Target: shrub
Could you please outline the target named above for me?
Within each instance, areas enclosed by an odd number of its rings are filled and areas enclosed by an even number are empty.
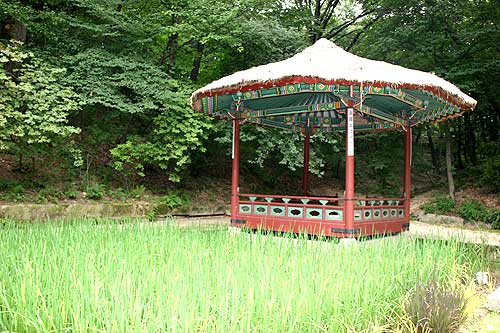
[[[492,228],[495,229],[500,230],[500,209],[489,209],[487,212],[485,220],[485,222],[491,224]]]
[[[105,185],[96,183],[91,185],[87,188],[87,197],[92,200],[99,200],[103,198],[105,193]]]
[[[184,202],[183,198],[178,194],[174,192],[171,192],[159,198],[158,202],[162,205],[166,206],[167,208],[172,209],[182,206]]]
[[[25,198],[23,185],[19,184],[14,180],[2,178],[0,180],[0,193],[0,199],[8,201],[21,201]]]
[[[146,218],[149,222],[153,222],[158,218],[158,214],[157,210],[153,208],[154,209],[150,209],[152,210],[147,211],[145,216]]]
[[[155,217],[161,215],[170,214],[172,209],[178,208],[182,206],[186,207],[190,205],[191,201],[188,197],[172,191],[171,193],[170,190],[167,194],[161,197],[157,200],[157,204],[154,210]]]
[[[38,191],[38,192],[35,198],[35,202],[39,203],[56,202],[58,201],[59,197],[63,196],[62,195],[60,191],[51,187],[47,187],[49,188],[44,188]]]
[[[416,329],[416,332],[423,333],[442,333],[455,332],[465,320],[466,301],[463,292],[457,289],[451,290],[440,285],[437,280],[435,271],[431,280],[430,278],[424,286],[418,280],[415,290],[405,305],[405,311]]]
[[[16,186],[17,184],[18,183],[14,180],[5,178],[0,178],[0,191],[6,191]]]
[[[488,209],[480,202],[476,200],[470,200],[463,202],[458,211],[459,215],[467,221],[481,221],[486,222],[486,217],[488,213]]]
[[[421,205],[421,207],[425,213],[430,214],[447,214],[451,212],[455,209],[455,201],[451,198],[447,196],[441,194],[439,195],[433,196],[431,200]]]
[[[128,197],[128,193],[122,188],[120,187],[114,190],[110,190],[108,191],[108,195],[115,199],[122,200],[126,199]]]
[[[6,193],[2,194],[0,198],[9,201],[15,201],[15,202],[19,201],[23,201],[25,198],[24,192],[24,188],[22,185],[18,184],[6,189]]]
[[[130,196],[133,198],[138,199],[142,198],[144,194],[146,189],[144,185],[141,185],[137,186],[131,191]]]
[[[79,193],[78,191],[73,189],[69,189],[64,193],[64,197],[67,199],[75,200],[76,199],[79,197]]]
[[[493,188],[497,191],[500,191],[500,143],[496,142],[492,142],[490,143],[482,144],[480,148],[481,162],[480,168],[481,170],[481,181],[486,185]]]

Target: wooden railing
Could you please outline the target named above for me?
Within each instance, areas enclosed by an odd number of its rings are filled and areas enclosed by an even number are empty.
[[[404,198],[374,198],[368,197],[366,198],[355,198],[354,217],[355,222],[379,220],[383,220],[404,219]]]
[[[293,196],[272,195],[240,194],[238,211],[240,216],[248,215],[279,218],[304,219],[332,221],[343,221],[343,198],[333,197]],[[355,198],[354,216],[355,222],[400,219],[404,218],[404,199],[400,198]]]
[[[267,195],[245,194],[240,194],[239,207],[239,214],[244,215],[248,215],[269,216],[279,218],[307,219],[318,220],[342,221],[343,217],[343,199],[334,197],[291,196]]]

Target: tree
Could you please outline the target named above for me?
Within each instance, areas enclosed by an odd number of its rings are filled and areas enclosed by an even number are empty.
[[[61,77],[65,72],[65,68],[59,68],[48,65],[33,53],[22,49],[22,43],[13,42],[6,45],[0,44],[0,106],[0,150],[19,155],[21,165],[23,156],[35,157],[50,150],[69,148],[68,141],[74,134],[79,133],[79,129],[68,124],[68,114],[80,111],[80,101],[77,94],[70,88],[60,84]]]
[[[290,4],[291,20],[296,20],[299,18],[297,23],[306,27],[309,38],[309,43],[312,44],[321,38],[326,38],[332,40],[337,43],[345,44],[347,50],[351,49],[357,42],[363,32],[381,18],[385,10],[377,1],[327,0],[295,0]]]
[[[496,90],[496,82],[500,74],[500,49],[497,44],[500,37],[498,22],[500,15],[500,7],[496,1],[464,0],[453,1],[449,0],[385,0],[380,3],[388,10],[388,14],[384,16],[366,31],[356,46],[356,52],[368,57],[392,62],[403,66],[432,72],[452,82],[479,102],[476,108],[472,113],[466,113],[460,121],[451,120],[448,125],[456,140],[458,154],[465,154],[465,162],[475,166],[477,159],[476,155],[477,147],[492,141],[497,141],[500,136],[500,98]],[[438,166],[437,155],[433,153],[433,165]],[[435,152],[431,134],[429,140],[432,151]],[[440,136],[445,136],[444,129],[440,128]],[[457,164],[462,161],[461,156],[456,157]],[[450,151],[456,150],[451,146]]]
[[[187,95],[179,93],[178,97],[163,106],[162,111],[153,119],[150,132],[141,136],[129,136],[125,143],[117,145],[111,152],[115,160],[114,166],[118,171],[134,172],[144,177],[145,165],[152,165],[168,172],[169,179],[174,182],[180,181],[182,173],[189,165],[191,161],[191,153],[197,150],[204,151],[203,142],[207,135],[207,130],[211,129],[211,122],[203,115],[192,112],[187,102]]]

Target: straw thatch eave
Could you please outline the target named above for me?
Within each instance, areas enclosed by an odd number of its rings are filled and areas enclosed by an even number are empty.
[[[240,71],[215,81],[193,93],[191,99],[193,107],[198,111],[202,111],[201,98],[208,96],[221,95],[299,83],[315,83],[353,85],[370,85],[383,87],[388,86],[397,89],[420,89],[459,107],[464,111],[472,110],[477,102],[472,98],[458,89],[455,85],[433,74],[406,68],[380,61],[366,59],[347,52],[326,39],[321,39],[312,46],[290,58],[285,60]]]

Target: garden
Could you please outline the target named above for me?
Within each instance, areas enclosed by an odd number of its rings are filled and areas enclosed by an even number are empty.
[[[500,313],[486,310],[485,299],[500,284],[499,263],[500,226],[500,97],[498,93],[500,8],[495,1],[443,0],[265,0],[0,0],[0,332],[294,332],[499,333]],[[288,66],[282,78],[261,75],[257,85],[252,78],[233,82],[233,90],[202,88],[237,72],[294,58],[317,44],[316,56]],[[351,73],[377,71],[376,79],[360,75],[348,82],[341,76],[319,82],[327,67],[364,58],[377,61],[356,63]],[[271,232],[297,217],[326,227],[313,235]],[[382,62],[416,70],[427,80],[414,80],[415,71],[381,70]],[[321,73],[298,78],[295,73],[313,62]],[[453,230],[453,236],[437,237],[430,232],[417,235],[415,229]],[[326,46],[340,57],[321,57]],[[348,241],[322,236],[325,230]],[[196,222],[200,215],[212,219],[210,223]],[[259,228],[266,221],[272,220],[267,232]],[[479,237],[460,238],[461,230]],[[384,236],[371,234],[376,225]],[[255,95],[264,103],[251,105]],[[355,143],[347,141],[349,128]],[[240,162],[232,168],[235,154]]]

